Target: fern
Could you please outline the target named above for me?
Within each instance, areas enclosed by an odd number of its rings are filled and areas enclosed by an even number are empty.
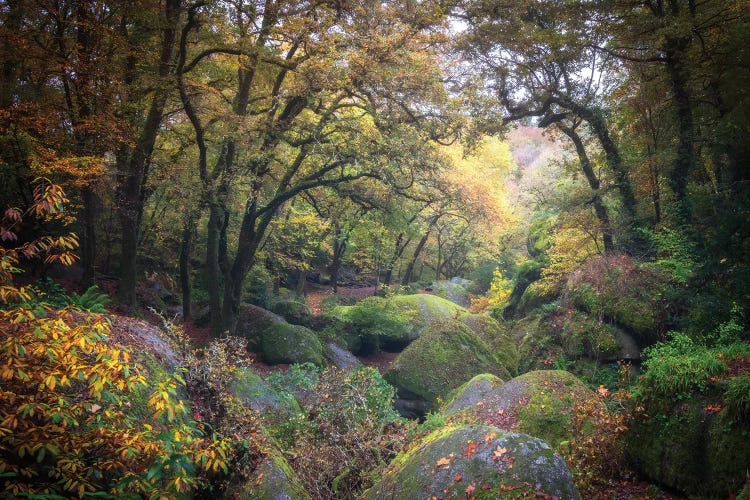
[[[74,293],[70,296],[69,305],[73,306],[79,309],[86,311],[98,313],[106,313],[106,307],[111,301],[107,295],[99,291],[98,286],[94,285],[90,287],[81,295]]]

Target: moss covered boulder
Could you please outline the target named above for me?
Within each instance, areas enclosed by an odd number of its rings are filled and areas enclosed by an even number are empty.
[[[669,487],[695,497],[729,498],[743,487],[750,464],[750,422],[733,414],[729,408],[722,407],[720,403],[704,396],[697,395],[692,399],[676,404],[667,412],[653,408],[645,408],[649,416],[633,422],[626,435],[627,450],[633,464],[642,474]]]
[[[264,360],[270,364],[284,363],[289,364],[310,362],[318,366],[324,366],[323,347],[316,334],[309,329],[302,326],[282,322],[273,324],[262,332],[260,340],[260,352]]]
[[[523,432],[540,438],[556,447],[563,441],[568,441],[594,430],[596,423],[594,418],[586,419],[581,427],[577,426],[573,417],[582,405],[606,413],[606,409],[595,393],[589,389],[573,374],[560,370],[541,370],[524,374],[509,381],[486,393],[480,401],[453,414],[451,420],[456,421],[481,422],[490,425],[495,425],[508,431]]]
[[[281,453],[272,449],[268,456],[263,459],[252,475],[244,484],[238,485],[230,484],[223,497],[229,499],[256,500],[310,500],[311,496],[307,493],[295,473]]]
[[[286,392],[276,390],[256,373],[248,369],[238,369],[234,375],[234,381],[232,389],[236,397],[251,409],[259,413],[263,417],[272,415],[275,421],[278,417],[288,418],[301,413],[301,409],[294,396]]]
[[[336,306],[326,314],[332,322],[338,336],[344,340],[351,351],[357,354],[372,352],[381,349],[397,352],[420,336],[424,329],[435,322],[466,313],[465,309],[445,299],[436,296],[424,294],[394,296],[389,298],[369,297],[351,306]]]
[[[519,364],[519,353],[515,342],[511,336],[507,324],[499,322],[490,316],[478,314],[468,314],[461,316],[461,320],[478,335],[483,340],[490,346],[501,364],[505,367],[511,376],[515,376],[518,372]]]
[[[503,380],[492,374],[481,374],[476,376],[451,393],[451,395],[441,408],[441,413],[448,414],[453,414],[475,405],[491,394],[499,387],[504,384]]]
[[[273,325],[285,322],[284,318],[266,309],[250,304],[243,304],[240,308],[238,317],[236,335],[247,340],[249,348],[253,349],[257,349],[262,333]]]
[[[489,373],[508,378],[508,371],[498,360],[490,346],[473,331],[459,320],[447,320],[428,327],[422,335],[405,349],[395,360],[383,377],[396,388],[400,398],[426,401],[428,407],[436,402],[438,398],[447,396],[449,392],[480,373]]]
[[[565,287],[564,292],[579,309],[603,316],[637,337],[641,345],[649,345],[661,339],[665,330],[669,314],[667,296],[674,285],[670,280],[668,273],[653,266],[639,263],[630,257],[622,255],[609,255],[592,259],[570,274]]]
[[[577,310],[565,308],[561,308],[550,316],[550,324],[555,335],[559,340],[566,358],[577,359],[584,357],[595,360],[605,361],[622,360],[640,360],[640,349],[630,335],[611,323]]]
[[[515,498],[540,496],[544,498],[575,499],[579,498],[570,473],[564,460],[541,440],[522,434],[508,434],[495,427],[479,425],[448,427],[434,432],[398,456],[388,467],[379,482],[364,494],[363,498],[373,500],[379,499],[458,498]]]
[[[472,281],[458,277],[455,277],[450,280],[439,281],[430,285],[431,294],[432,293],[437,296],[448,300],[462,307],[468,307],[470,304],[470,298],[469,289]]]
[[[309,327],[312,321],[312,312],[308,305],[301,301],[293,300],[280,300],[275,302],[271,308],[273,312],[283,317],[288,323]]]
[[[519,360],[519,372],[534,370],[546,369],[553,365],[560,356],[564,356],[564,350],[558,338],[553,330],[548,316],[540,312],[536,312],[513,323],[511,330],[511,336],[518,346]]]

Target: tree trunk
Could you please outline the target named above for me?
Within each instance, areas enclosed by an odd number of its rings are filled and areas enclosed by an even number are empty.
[[[408,286],[411,280],[417,260],[423,249],[430,235],[431,230],[428,230],[418,243],[411,260],[408,265],[404,273],[401,284],[405,286]]]
[[[183,321],[188,321],[191,317],[191,295],[190,272],[190,260],[193,232],[193,221],[189,220],[183,229],[179,258],[179,266],[180,282],[182,294],[182,309]]]
[[[223,310],[222,298],[224,294],[222,287],[224,281],[219,259],[220,249],[221,231],[223,218],[219,207],[213,204],[209,208],[209,217],[207,225],[205,279],[208,291],[211,331],[213,337],[217,338],[221,336],[224,331],[222,317],[222,308]]]
[[[579,159],[580,165],[591,188],[594,194],[592,201],[595,213],[600,223],[601,227],[604,249],[605,253],[609,253],[614,250],[613,239],[613,233],[607,209],[603,203],[600,193],[600,182],[594,171],[581,138],[572,127],[567,127],[561,124],[559,126],[560,130],[567,135],[574,145]]]
[[[682,222],[689,222],[691,211],[687,197],[687,183],[695,162],[694,153],[694,137],[692,108],[688,86],[688,73],[684,63],[684,53],[689,43],[689,38],[667,39],[666,64],[672,87],[673,100],[676,111],[678,131],[678,143],[676,157],[669,177],[670,185],[677,203],[677,214]]]
[[[167,99],[167,89],[157,88],[134,149],[122,148],[118,159],[117,200],[120,224],[122,250],[121,255],[119,297],[122,303],[132,308],[136,307],[136,298],[135,289],[136,285],[138,244],[141,220],[145,199],[144,186],[147,178],[148,168]],[[162,32],[161,52],[158,71],[158,78],[165,80],[170,71],[176,35],[177,22],[179,18],[180,0],[167,0],[164,9],[165,26]]]
[[[98,212],[98,198],[91,188],[87,186],[82,191],[83,213],[83,224],[81,238],[81,263],[83,272],[81,282],[84,290],[95,284],[96,235],[95,231],[96,223],[96,215]]]

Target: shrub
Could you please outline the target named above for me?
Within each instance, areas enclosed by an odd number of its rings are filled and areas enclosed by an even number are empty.
[[[376,369],[364,367],[350,372],[333,369],[324,370],[314,388],[315,397],[306,409],[309,418],[313,425],[306,430],[299,432],[295,447],[291,451],[291,463],[309,493],[316,498],[353,498],[372,485],[373,480],[389,461],[406,442],[406,430],[392,406],[394,394],[393,388],[385,382]]]

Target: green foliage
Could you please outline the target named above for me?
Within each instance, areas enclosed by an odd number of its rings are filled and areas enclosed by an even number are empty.
[[[33,293],[31,300],[25,301],[24,305],[29,308],[36,309],[40,307],[47,307],[53,309],[61,309],[71,306],[79,310],[97,313],[107,313],[106,306],[111,303],[111,299],[105,294],[100,292],[96,285],[91,286],[82,294],[75,293],[69,294],[61,285],[47,277],[38,281],[30,287]]]
[[[696,265],[696,246],[692,239],[683,231],[663,227],[656,230],[651,230],[640,227],[640,230],[651,242],[654,247],[657,259],[653,264],[668,271],[674,278],[678,282],[685,283],[692,273]]]
[[[252,267],[247,276],[244,283],[245,296],[245,300],[250,303],[266,309],[271,307],[273,300],[273,284],[274,278],[264,265],[259,264]]]
[[[472,294],[479,295],[485,294],[489,289],[492,282],[495,270],[499,267],[497,261],[484,261],[468,275],[468,278],[472,283],[469,290]]]
[[[298,429],[295,446],[290,449],[291,463],[309,493],[316,498],[347,498],[356,497],[371,484],[388,462],[405,443],[406,431],[400,419],[393,408],[394,389],[385,382],[376,369],[363,367],[353,371],[330,369],[323,371],[312,388],[305,410],[310,425]]]
[[[733,412],[737,415],[746,419],[750,418],[750,374],[747,373],[730,379],[727,384],[724,396],[726,401]]]

